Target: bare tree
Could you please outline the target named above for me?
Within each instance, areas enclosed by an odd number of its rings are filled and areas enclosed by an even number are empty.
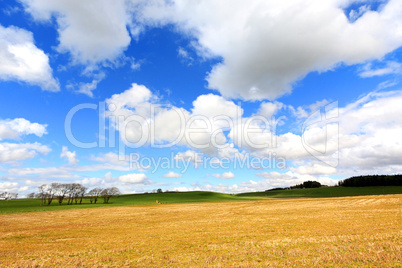
[[[18,193],[2,192],[4,193],[0,193],[0,200],[4,200],[17,199],[18,195]]]
[[[80,184],[74,184],[73,190],[74,192],[74,198],[76,205],[78,202],[79,199],[80,201],[80,205],[82,202],[82,200],[85,195],[87,188],[88,187],[85,187]]]
[[[83,185],[76,183],[72,183],[70,187],[71,195],[71,204],[72,204],[74,200],[76,205],[77,204],[79,199],[81,199],[80,204],[82,201],[82,197],[84,196],[87,189],[86,187],[82,186]]]
[[[56,187],[55,189],[56,185],[54,182],[51,186],[47,185],[47,205],[49,206],[52,202],[54,198]]]
[[[68,184],[54,183],[52,183],[52,187],[56,188],[55,189],[55,194],[58,200],[59,205],[62,205],[62,203],[69,189],[69,188]]]
[[[60,206],[66,198],[67,200],[67,205],[71,205],[74,201],[76,204],[82,204],[84,197],[88,196],[91,203],[97,203],[98,198],[101,197],[104,199],[104,203],[109,203],[109,200],[112,196],[120,194],[120,190],[116,187],[112,187],[104,189],[100,188],[95,188],[87,193],[88,188],[78,183],[63,184],[61,183],[53,183],[49,185],[44,184],[38,187],[38,194],[33,193],[29,194],[27,198],[33,198],[35,197],[41,199],[41,206],[47,205],[49,206],[51,204],[52,200],[56,198]]]
[[[90,197],[90,201],[91,203],[94,202],[96,204],[99,197],[100,197],[102,192],[103,192],[103,189],[101,188],[95,188],[93,189],[88,192],[88,196]]]
[[[27,196],[27,198],[31,199],[35,198],[35,194],[33,191],[31,194],[30,192]]]
[[[73,201],[75,193],[75,184],[67,184],[67,188],[68,200],[67,205],[69,205],[73,203]]]
[[[41,199],[41,206],[44,206],[46,201],[47,191],[47,187],[49,187],[45,184],[42,185],[38,187],[38,191],[39,191],[37,195],[38,196],[36,197]]]
[[[17,199],[18,197],[18,193],[9,193],[9,199]]]
[[[109,203],[109,198],[110,200],[111,196],[120,194],[120,190],[116,187],[110,187],[112,188],[107,188],[102,191],[101,194],[101,195],[104,199],[104,203]]]

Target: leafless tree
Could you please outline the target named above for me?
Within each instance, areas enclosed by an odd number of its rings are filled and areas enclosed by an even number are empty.
[[[111,197],[112,196],[120,194],[120,190],[116,187],[110,187],[112,188],[107,188],[102,191],[101,194],[101,195],[104,199],[104,203],[109,203],[109,200]]]
[[[31,199],[35,198],[35,193],[33,192],[34,193],[29,193],[27,196],[27,198]]]
[[[73,203],[73,200],[75,196],[75,192],[76,184],[67,184],[67,188],[68,200],[67,205],[69,205]]]
[[[0,193],[0,200],[4,200],[17,199],[18,195],[18,193],[4,192],[2,193]]]
[[[77,204],[79,199],[81,199],[80,204],[82,201],[82,197],[84,196],[87,189],[87,188],[78,183],[72,183],[74,184],[70,184],[69,191],[71,200],[70,200],[69,204],[72,204],[74,200],[76,205]]]
[[[95,188],[87,193],[88,188],[78,183],[53,183],[49,185],[44,184],[38,187],[38,193],[36,194],[32,193],[27,197],[31,198],[35,197],[41,199],[41,206],[47,205],[49,206],[51,204],[52,200],[56,198],[60,206],[66,198],[67,200],[67,205],[76,204],[82,204],[84,197],[88,196],[91,203],[97,203],[98,198],[101,197],[104,199],[104,203],[109,203],[109,200],[112,196],[120,194],[120,190],[116,187],[112,187],[104,189],[100,188]]]
[[[38,187],[38,191],[39,191],[37,195],[38,196],[36,197],[41,199],[41,206],[44,206],[46,201],[47,193],[47,187],[49,187],[45,184],[42,185]]]
[[[49,206],[52,202],[53,201],[56,190],[57,183],[56,185],[56,183],[52,183],[49,187],[49,185],[47,185],[47,205]]]
[[[59,205],[62,205],[62,203],[69,189],[69,188],[68,184],[54,183],[52,183],[52,186],[55,190],[55,194],[58,200]]]
[[[103,190],[102,188],[95,188],[93,189],[88,192],[88,196],[89,196],[91,204],[93,201],[96,204],[99,197],[100,197]]]
[[[18,193],[9,193],[9,199],[17,199],[18,197]]]
[[[78,200],[80,200],[79,203],[80,204],[82,203],[83,197],[84,197],[87,190],[87,187],[85,187],[80,184],[75,184],[74,191],[74,196],[76,205],[78,202]]]

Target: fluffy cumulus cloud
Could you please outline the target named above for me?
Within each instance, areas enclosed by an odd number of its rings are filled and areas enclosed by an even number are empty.
[[[23,118],[12,119],[0,120],[0,140],[5,139],[17,139],[24,135],[34,134],[39,137],[41,137],[48,132],[46,130],[47,125],[37,123],[33,123]]]
[[[9,143],[0,143],[0,163],[14,163],[18,161],[29,159],[33,158],[39,154],[45,155],[51,151],[51,150],[48,146],[37,143],[25,143],[21,144]]]
[[[249,2],[240,0],[231,1],[229,6],[225,0],[209,1],[190,1],[178,0],[170,1],[154,0],[152,1],[135,1],[137,13],[134,17],[139,24],[156,25],[175,24],[178,30],[190,35],[196,39],[195,48],[202,57],[221,57],[223,61],[213,67],[207,78],[210,88],[219,90],[224,96],[251,100],[264,99],[274,99],[291,91],[293,83],[313,71],[321,72],[334,68],[341,63],[351,65],[374,59],[379,59],[402,45],[402,8],[399,0],[391,0],[380,6],[380,10],[371,10],[367,8],[360,8],[352,14],[344,14],[354,0],[331,0],[327,1],[315,0],[308,1],[302,0],[282,1],[268,0],[257,0]]]
[[[25,6],[25,10],[31,14],[35,20],[45,22],[50,21],[52,17],[56,17],[59,40],[58,50],[62,52],[69,52],[72,58],[75,63],[87,64],[92,65],[98,63],[107,61],[112,62],[117,59],[129,44],[131,39],[127,27],[129,23],[129,16],[126,11],[125,1],[92,0],[88,1],[70,0],[53,1],[51,0],[21,0]]]
[[[205,153],[212,154],[218,154],[227,140],[222,130],[230,129],[231,122],[242,115],[242,109],[232,102],[227,100],[220,96],[211,94],[199,96],[193,103],[193,107],[191,111],[170,105],[162,105],[157,97],[149,89],[142,85],[134,84],[129,89],[106,100],[108,107],[108,115],[114,120],[115,126],[120,132],[120,136],[129,146],[136,147],[152,144],[157,147],[169,147],[175,145],[185,145],[191,148],[200,150]]]
[[[18,183],[14,182],[0,182],[0,193],[3,192],[18,192]]]
[[[233,0],[229,6],[225,0],[209,1],[160,0],[120,1],[116,2],[92,0],[88,1],[68,0],[55,1],[49,0],[21,0],[26,10],[38,21],[50,21],[54,16],[56,20],[59,37],[58,51],[70,53],[73,62],[92,66],[100,63],[109,64],[125,58],[123,54],[131,42],[130,32],[137,39],[140,32],[151,27],[174,25],[176,30],[190,37],[194,41],[189,44],[202,58],[222,58],[221,62],[213,66],[207,77],[209,88],[217,90],[225,97],[251,100],[274,99],[291,92],[293,84],[313,71],[323,72],[335,68],[340,64],[353,65],[382,58],[402,45],[402,9],[398,0],[391,0],[381,5],[378,10],[372,10],[368,4],[361,4],[358,8],[350,10],[355,0],[306,1],[302,0],[281,1],[269,0],[255,0],[251,2]],[[99,80],[94,79],[91,83],[80,84],[78,91],[92,97],[92,92]],[[382,69],[362,72],[362,76],[380,75],[385,72],[395,72],[396,65],[392,64]],[[179,46],[179,56],[190,59],[189,53]]]
[[[338,107],[337,102],[331,103],[325,100],[311,105],[308,109],[288,107],[294,114],[296,121],[303,119],[301,133],[287,132],[280,133],[276,130],[288,121],[267,119],[285,106],[281,102],[262,103],[258,113],[248,117],[244,117],[240,107],[220,96],[211,94],[199,96],[193,103],[193,108],[189,110],[172,106],[161,106],[157,97],[144,86],[134,84],[131,88],[106,100],[112,120],[123,116],[125,122],[116,122],[115,126],[130,146],[140,141],[141,146],[154,145],[154,141],[164,144],[185,146],[187,150],[176,154],[174,160],[191,163],[198,168],[203,162],[203,155],[214,156],[218,162],[223,158],[233,158],[246,153],[261,158],[280,157],[288,161],[292,171],[301,174],[327,175],[336,173],[351,174],[355,169],[376,171],[386,167],[390,172],[398,172],[402,167],[399,160],[402,156],[399,139],[402,133],[399,103],[402,102],[401,91],[371,93],[344,107]],[[321,114],[320,106],[324,106],[325,115]]]
[[[42,50],[35,46],[32,32],[13,26],[6,28],[0,25],[0,79],[5,80],[14,80],[26,82],[26,83],[39,86],[42,90],[55,92],[60,90],[58,81],[53,77],[52,70],[49,64],[49,58]]]
[[[326,118],[335,117],[330,121],[317,122],[305,129],[305,132],[299,135],[289,133],[277,136],[278,144],[276,149],[277,153],[295,161],[295,165],[291,170],[301,174],[347,174],[356,174],[357,169],[360,173],[390,173],[401,172],[402,166],[399,160],[402,156],[402,147],[399,138],[402,133],[400,113],[401,113],[400,103],[402,99],[402,91],[394,91],[390,92],[377,92],[371,93],[346,106],[326,112]]]
[[[61,158],[65,158],[69,163],[69,164],[74,165],[78,163],[80,161],[77,158],[75,150],[74,152],[69,151],[68,148],[69,147],[63,146],[62,149],[62,151],[60,155]]]

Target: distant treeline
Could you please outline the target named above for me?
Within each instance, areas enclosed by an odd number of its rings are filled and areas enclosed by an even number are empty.
[[[87,192],[88,188],[80,184],[76,183],[52,183],[48,185],[46,184],[41,185],[38,189],[38,193],[32,193],[28,194],[27,198],[36,198],[41,200],[41,206],[49,206],[53,200],[57,200],[60,206],[61,204],[62,206],[63,200],[67,199],[67,205],[72,205],[74,201],[76,205],[77,204],[82,204],[83,198],[88,198],[91,204],[94,203],[96,205],[98,198],[102,197],[104,199],[104,203],[109,203],[109,199],[113,196],[120,194],[120,190],[116,187],[104,188],[95,188]]]
[[[298,184],[290,187],[290,189],[296,189],[313,188],[320,188],[322,186],[319,182],[315,181],[306,181],[301,184]]]
[[[376,186],[402,186],[402,175],[367,175],[365,176],[359,176],[353,177],[340,181],[339,180],[338,186],[347,187],[355,187]]]
[[[267,190],[265,191],[273,191],[282,190],[297,189],[314,188],[319,188],[325,185],[321,185],[319,182],[315,181],[305,181],[305,182],[293,186],[282,188],[280,188],[280,187]]]

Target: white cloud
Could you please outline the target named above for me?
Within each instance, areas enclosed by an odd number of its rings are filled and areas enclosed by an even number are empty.
[[[226,141],[226,137],[222,134],[223,129],[230,129],[230,121],[242,115],[243,110],[231,101],[229,101],[220,96],[211,94],[199,96],[193,103],[193,109],[190,111],[175,106],[158,104],[159,99],[149,89],[142,85],[133,84],[131,88],[106,100],[108,107],[108,115],[113,115],[111,120],[115,120],[124,116],[124,122],[114,122],[119,131],[122,138],[126,143],[134,146],[147,145],[151,142],[159,146],[167,146],[171,144],[187,145],[191,148],[197,148],[209,154],[218,154],[217,148],[213,146],[212,141],[220,145],[224,145]]]
[[[183,59],[184,62],[188,62],[187,63],[189,66],[192,65],[192,64],[194,60],[190,55],[188,51],[182,47],[179,47],[178,50],[178,56]]]
[[[23,176],[21,177],[31,176],[40,178],[44,179],[55,178],[72,179],[76,179],[80,177],[80,176],[71,173],[61,167],[49,167],[45,168],[17,168],[9,169],[8,172],[10,175],[17,176]]]
[[[237,184],[228,185],[226,184],[221,184],[215,185],[194,183],[192,186],[194,187],[176,187],[171,190],[184,191],[212,191],[226,193],[241,193],[248,192],[263,191],[274,188],[281,187],[287,187],[302,183],[302,182],[310,180],[314,181],[318,181],[324,185],[336,185],[337,181],[325,176],[313,176],[304,174],[300,174],[293,172],[289,171],[285,173],[273,172],[264,172],[255,175],[260,178],[241,182],[242,183]]]
[[[281,109],[284,107],[284,104],[279,102],[265,102],[261,103],[258,113],[258,114],[263,116],[268,119],[269,119],[273,116]]]
[[[192,163],[195,167],[197,167],[203,163],[203,158],[202,154],[196,152],[191,150],[188,150],[184,152],[180,152],[175,155],[174,160],[188,163]]]
[[[150,90],[144,86],[133,83],[131,88],[119,94],[115,94],[110,98],[106,100],[106,101],[109,106],[109,110],[117,110],[124,109],[135,108],[137,111],[140,108],[145,109],[145,111],[149,111],[149,103],[155,98],[152,94]],[[113,109],[111,109],[111,105],[113,105]],[[141,107],[146,106],[148,107]]]
[[[315,0],[307,2],[303,0],[282,1],[268,0],[257,0],[250,2],[239,0],[231,1],[229,6],[225,0],[207,1],[190,1],[178,0],[166,2],[156,0],[152,1],[139,1],[134,19],[141,24],[157,26],[173,23],[179,30],[196,39],[195,46],[201,57],[222,57],[222,62],[213,67],[207,78],[210,88],[219,90],[222,95],[232,98],[243,98],[249,100],[274,99],[291,91],[294,83],[313,71],[323,72],[334,68],[341,63],[348,65],[363,63],[369,60],[380,59],[388,53],[393,51],[402,45],[402,9],[399,0],[391,0],[381,6],[380,10],[367,12],[363,9],[357,14],[350,14],[356,21],[350,22],[344,10],[354,1],[331,0],[327,1]]]
[[[119,157],[119,155],[115,153],[111,152],[107,152],[109,153],[104,153],[97,156],[93,156],[92,155],[91,160],[99,162],[107,163],[119,166],[127,166],[128,164],[128,158],[126,155]]]
[[[290,166],[290,170],[296,173],[300,174],[319,175],[325,175],[334,174],[337,172],[336,168],[324,164],[319,164],[315,163],[317,164],[310,164],[312,165],[305,164],[302,166],[298,166],[297,168],[291,167]]]
[[[227,100],[223,97],[217,95],[212,94],[202,95],[198,96],[196,100],[193,103],[192,115],[202,115],[211,118],[217,116],[227,116],[230,118],[236,118],[241,117],[243,113],[243,109],[237,105],[232,101]]]
[[[93,98],[93,92],[97,87],[98,83],[99,83],[105,78],[105,74],[103,72],[99,73],[101,74],[95,75],[95,79],[91,80],[93,81],[89,83],[82,83],[82,82],[77,85],[78,84],[69,84],[68,83],[67,88],[75,90],[74,92],[81,94],[87,95],[89,97]],[[79,89],[74,89],[77,88]]]
[[[14,182],[7,182],[1,183],[0,181],[0,193],[3,192],[18,192],[18,183]]]
[[[382,67],[374,69],[372,65],[374,65],[372,63],[368,63],[362,67],[361,71],[359,74],[360,76],[365,78],[369,77],[380,76],[391,74],[401,74],[402,72],[402,64],[398,62],[393,61],[390,61],[386,62],[384,67]]]
[[[145,142],[141,145],[146,146],[150,144],[149,135],[153,135],[154,140],[161,143],[166,142],[187,147],[187,151],[177,153],[174,160],[193,164],[198,168],[203,162],[203,154],[219,157],[231,158],[235,155],[250,153],[254,156],[264,158],[274,155],[286,159],[295,172],[302,174],[334,174],[334,168],[324,168],[324,163],[317,165],[311,161],[316,157],[333,167],[338,166],[337,173],[346,174],[346,170],[387,167],[391,170],[399,170],[398,166],[402,166],[397,160],[402,157],[399,138],[402,134],[402,122],[399,116],[401,113],[402,91],[372,93],[344,107],[338,107],[336,102],[331,103],[326,100],[319,101],[307,107],[294,109],[297,120],[307,119],[303,133],[289,132],[277,134],[271,121],[263,124],[258,120],[250,121],[255,115],[248,117],[242,116],[243,110],[232,102],[222,97],[211,94],[199,96],[193,103],[191,112],[182,108],[167,105],[160,107],[158,103],[159,99],[143,86],[134,84],[130,89],[120,94],[116,94],[106,101],[109,106],[109,113],[116,118],[123,115],[126,119],[133,115],[137,121],[132,124],[119,125],[120,135],[125,135],[128,140],[133,142],[145,137]],[[265,102],[256,115],[273,115],[283,104]],[[319,106],[325,106],[327,111],[324,118],[320,111]],[[215,121],[217,116],[224,116],[226,120]],[[151,110],[155,110],[155,116],[151,116]],[[197,133],[189,133],[194,129]],[[179,139],[180,133],[185,134]],[[322,120],[326,118],[331,121]]]
[[[123,175],[118,178],[119,181],[123,183],[132,184],[143,184],[141,185],[149,184],[150,182],[146,175],[141,173],[137,174],[133,173],[131,174]]]
[[[74,151],[75,152],[68,151],[68,147],[64,146],[62,147],[62,151],[60,155],[61,158],[66,158],[64,159],[68,160],[69,164],[74,165],[78,163],[79,161],[76,156],[76,152]]]
[[[58,1],[48,0],[22,0],[25,6],[25,10],[31,14],[36,21],[50,21],[52,17],[56,18],[58,27],[59,41],[58,50],[62,52],[69,52],[72,57],[74,63],[88,64],[92,65],[103,62],[116,60],[128,46],[131,40],[127,27],[129,23],[129,16],[126,11],[125,1],[92,0],[88,1],[70,0],[62,0]]]
[[[128,58],[128,60],[130,64],[130,68],[133,70],[139,70],[141,67],[141,62],[136,60],[135,58],[131,57],[132,58]]]
[[[100,178],[96,178],[95,177],[91,178],[85,178],[78,182],[79,183],[81,183],[83,185],[92,187],[99,186],[103,181],[104,180]]]
[[[398,84],[399,83],[395,80],[387,80],[378,84],[376,89],[379,90],[380,90],[392,87]]]
[[[369,10],[369,5],[364,5],[346,15],[344,10],[354,1],[331,0],[327,1],[315,0],[307,2],[303,0],[280,1],[270,0],[256,0],[251,3],[240,0],[233,0],[229,6],[225,0],[196,2],[179,0],[169,1],[119,1],[115,3],[105,0],[74,1],[68,0],[22,0],[26,10],[38,21],[50,21],[52,17],[56,18],[59,36],[58,51],[71,53],[74,63],[85,64],[89,67],[101,63],[105,65],[118,64],[131,40],[127,27],[134,38],[138,38],[140,32],[148,27],[156,27],[172,24],[176,25],[175,29],[195,39],[190,43],[202,58],[222,58],[221,62],[215,65],[209,73],[207,79],[210,88],[218,90],[225,97],[251,100],[274,99],[291,92],[294,83],[314,71],[323,72],[334,68],[343,63],[347,65],[359,64],[376,59],[380,60],[388,53],[393,51],[402,45],[402,11],[398,0],[390,0],[377,11]],[[91,97],[98,80],[94,79],[91,83],[81,84],[78,91]],[[179,56],[191,62],[192,58],[186,50],[179,46],[178,51]],[[375,75],[390,71],[389,67],[366,73],[361,75]],[[131,64],[133,69],[139,68],[139,64],[132,60]]]
[[[279,187],[287,187],[299,184],[305,181],[317,181],[324,185],[334,186],[338,181],[325,176],[316,176],[308,174],[299,174],[293,171],[289,171],[284,173],[274,172],[264,172],[256,175],[265,179],[258,182],[257,185],[263,186],[267,189]]]
[[[349,13],[349,17],[350,21],[354,22],[355,21],[362,15],[371,9],[369,5],[362,5],[364,6],[360,6],[357,10],[351,10]]]
[[[21,137],[19,136],[33,134],[39,137],[41,137],[48,132],[46,130],[47,125],[40,124],[36,123],[32,123],[24,118],[18,118],[11,120],[12,119],[0,120],[0,140],[5,139],[17,139]]]
[[[8,143],[0,143],[0,163],[15,163],[13,162],[34,158],[38,154],[47,155],[51,150],[48,146],[37,143],[26,143],[22,144]]]
[[[49,58],[44,52],[35,46],[32,33],[20,28],[12,26],[5,28],[0,25],[0,79],[5,80],[14,80],[23,81],[29,84],[40,86],[42,90],[55,92],[60,90],[58,81],[53,77],[51,68],[49,64]]]
[[[402,143],[399,141],[402,134],[402,119],[399,115],[401,114],[402,91],[394,91],[392,92],[386,92],[372,93],[364,97],[340,110],[340,146],[341,146],[339,154],[341,167],[345,167],[360,169],[375,169],[396,166],[401,166],[400,160],[402,156]]]
[[[170,171],[170,172],[162,176],[165,178],[181,178],[182,176],[182,174],[179,174],[172,171]]]
[[[235,177],[235,175],[231,172],[225,172],[222,174],[212,174],[213,177],[221,179],[231,179]]]

